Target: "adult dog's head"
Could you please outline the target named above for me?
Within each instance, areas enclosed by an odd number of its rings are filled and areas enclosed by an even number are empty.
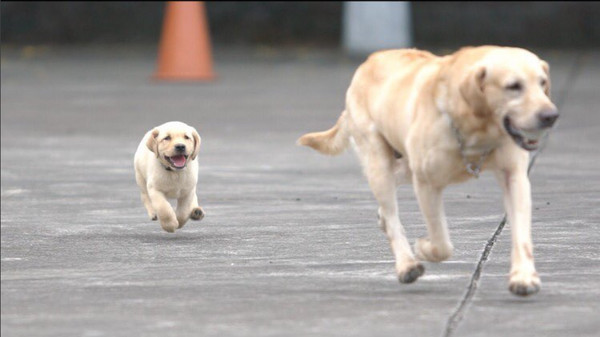
[[[478,114],[492,114],[492,117],[521,148],[530,151],[537,149],[539,145],[539,141],[545,132],[549,130],[559,116],[556,106],[550,101],[550,80],[548,64],[529,51],[517,48],[497,47],[489,50],[479,59],[474,64],[467,73],[460,86],[460,90],[463,97],[474,109]]]
[[[153,129],[148,139],[146,144],[149,150],[155,153],[156,157],[165,166],[177,170],[185,168],[188,162],[194,160],[198,154],[200,149],[201,139],[195,128],[181,122],[168,122]]]

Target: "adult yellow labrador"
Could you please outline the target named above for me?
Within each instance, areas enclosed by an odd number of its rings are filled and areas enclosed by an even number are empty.
[[[450,184],[461,182],[478,175],[481,170],[492,169],[503,189],[505,207],[511,227],[513,243],[509,290],[515,294],[524,296],[536,293],[540,286],[540,280],[534,266],[531,237],[531,191],[527,173],[529,152],[538,148],[540,140],[558,118],[557,109],[550,99],[549,65],[534,54],[524,49],[493,46],[463,48],[451,55],[440,57],[425,51],[410,49],[382,51],[372,54],[356,71],[346,95],[346,108],[333,128],[326,131],[306,134],[298,140],[299,144],[309,146],[324,154],[337,155],[352,142],[361,161],[371,189],[379,205],[379,223],[388,236],[396,262],[396,271],[401,283],[413,283],[425,270],[418,260],[438,262],[449,258],[453,251],[448,232],[441,195],[444,188]],[[398,216],[396,196],[396,183],[411,182],[427,226],[428,237],[417,240],[412,251]]]
[[[134,157],[134,163],[136,180],[141,192],[141,199],[151,220],[159,220],[163,229],[168,232],[173,232],[184,225],[188,219],[201,220],[204,216],[204,211],[198,205],[196,190],[198,175],[198,162],[196,158],[200,150],[201,138],[193,127],[181,122],[167,122],[147,132],[140,143]],[[175,212],[167,199],[176,199],[178,204]]]

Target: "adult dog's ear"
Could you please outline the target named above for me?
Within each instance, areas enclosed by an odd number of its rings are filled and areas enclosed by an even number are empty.
[[[155,154],[157,158],[159,157],[158,148],[158,143],[157,138],[159,134],[159,130],[155,128],[152,132],[146,143],[147,148]]]
[[[547,77],[545,83],[544,90],[544,94],[545,92],[546,96],[550,97],[551,90],[550,73],[550,69],[549,64],[545,61],[540,59],[542,68],[543,69]]]
[[[194,141],[194,150],[191,157],[191,160],[194,160],[197,156],[200,150],[201,140],[201,138],[196,130],[194,129],[192,133]]]
[[[486,107],[484,92],[487,73],[486,67],[482,65],[473,67],[463,79],[459,89],[462,97],[473,110],[475,114],[481,116],[485,115],[487,110]]]

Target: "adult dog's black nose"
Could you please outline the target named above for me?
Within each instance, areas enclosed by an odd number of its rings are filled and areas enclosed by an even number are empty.
[[[176,144],[175,147],[174,147],[177,152],[185,152],[186,146],[183,144]]]
[[[540,128],[544,128],[551,127],[556,121],[559,116],[559,114],[557,110],[553,108],[548,108],[550,109],[545,109],[539,112],[538,114],[539,124]]]

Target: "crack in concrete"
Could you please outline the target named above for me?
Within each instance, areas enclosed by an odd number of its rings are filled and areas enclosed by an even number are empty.
[[[447,337],[451,335],[462,320],[470,302],[476,291],[483,267],[484,264],[487,260],[492,249],[503,229],[506,223],[506,213],[504,218],[488,241],[481,255],[466,292],[458,307],[450,317],[446,325],[443,336]]]

